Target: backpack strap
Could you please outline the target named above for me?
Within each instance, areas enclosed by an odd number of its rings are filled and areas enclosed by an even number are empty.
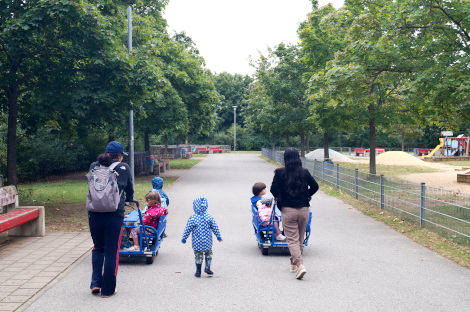
[[[119,162],[116,162],[112,163],[109,167],[110,171],[114,171],[114,169],[121,163]]]

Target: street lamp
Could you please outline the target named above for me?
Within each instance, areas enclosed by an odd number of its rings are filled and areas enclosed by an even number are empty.
[[[236,110],[237,106],[233,106],[234,114],[234,153],[236,150]]]

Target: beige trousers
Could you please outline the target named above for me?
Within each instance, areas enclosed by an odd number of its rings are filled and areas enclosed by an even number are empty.
[[[302,254],[304,237],[309,217],[309,207],[296,208],[286,207],[282,207],[281,213],[282,219],[282,223],[284,231],[284,234],[287,238],[287,242],[289,250],[291,255],[290,260],[292,265],[298,266],[303,263]]]

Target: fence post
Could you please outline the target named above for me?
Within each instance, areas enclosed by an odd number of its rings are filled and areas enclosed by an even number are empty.
[[[326,163],[322,162],[322,183],[324,183],[325,169],[325,164]]]
[[[358,199],[358,170],[356,167],[355,172],[355,198]]]
[[[339,189],[339,164],[337,164],[336,167],[336,188]]]
[[[421,183],[421,193],[420,212],[420,226],[422,229],[425,225],[425,183]]]
[[[380,175],[380,205],[381,209],[384,209],[384,175]]]

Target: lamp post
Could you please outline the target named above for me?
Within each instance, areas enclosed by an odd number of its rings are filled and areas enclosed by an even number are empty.
[[[133,181],[134,181],[134,136],[133,113],[133,104],[131,101],[130,105],[129,118],[129,163],[131,176]],[[128,24],[128,51],[131,52],[132,50],[132,13],[131,6],[128,6],[127,10]]]
[[[233,106],[234,114],[234,153],[236,150],[236,110],[237,106]]]

